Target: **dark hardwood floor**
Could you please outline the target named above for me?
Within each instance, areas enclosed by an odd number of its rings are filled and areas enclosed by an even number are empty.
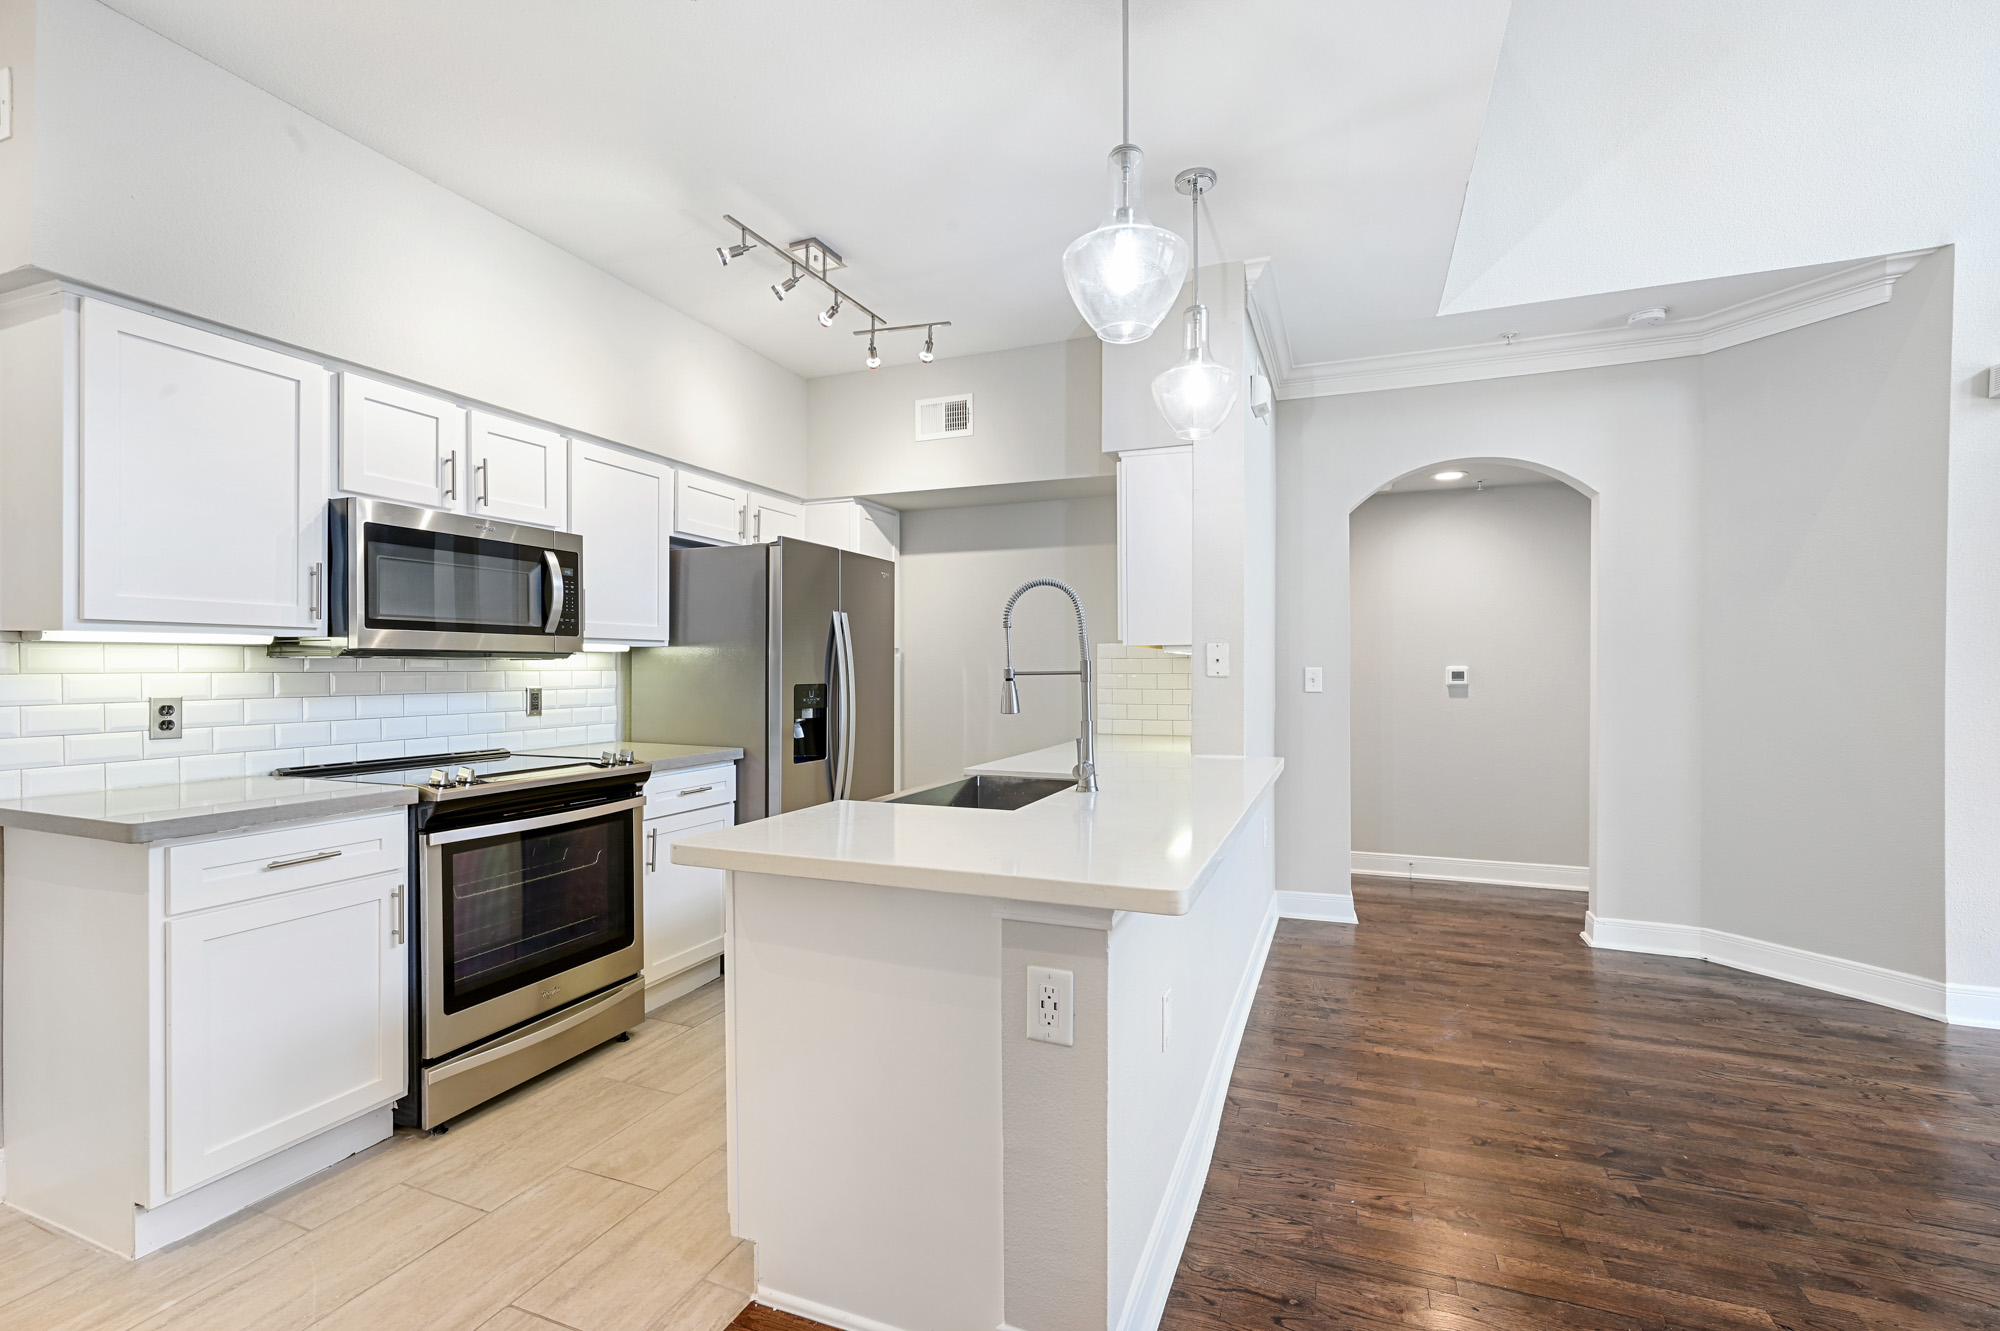
[[[833,1331],[822,1324],[752,1302],[742,1310],[724,1331]]]
[[[1242,1047],[1207,1185],[1162,1326],[1167,1331],[1335,1328],[1788,1328],[1994,1328],[2000,1320],[2000,1033],[1966,1030],[1699,962],[1594,951],[1580,942],[1581,894],[1357,878],[1358,926],[1281,923]]]

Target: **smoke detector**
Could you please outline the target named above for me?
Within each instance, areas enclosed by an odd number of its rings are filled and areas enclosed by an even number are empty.
[[[1628,315],[1627,323],[1628,327],[1643,327],[1655,325],[1665,322],[1667,318],[1667,308],[1655,306],[1635,311]]]

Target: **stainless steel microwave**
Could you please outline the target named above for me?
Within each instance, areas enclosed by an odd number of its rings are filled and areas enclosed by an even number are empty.
[[[343,498],[329,504],[327,578],[327,637],[279,640],[271,649],[278,655],[509,657],[560,657],[582,650],[581,537],[573,534],[361,498]]]

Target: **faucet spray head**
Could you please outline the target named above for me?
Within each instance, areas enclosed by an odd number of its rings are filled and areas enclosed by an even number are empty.
[[[1001,712],[1004,715],[1017,715],[1022,711],[1017,687],[1013,670],[1009,669],[1005,671],[1003,683],[1003,696]]]

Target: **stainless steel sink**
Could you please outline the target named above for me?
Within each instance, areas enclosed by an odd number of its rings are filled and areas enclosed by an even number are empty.
[[[980,775],[884,797],[884,802],[981,809],[1015,810],[1063,791],[1076,789],[1075,779],[1000,775]]]

